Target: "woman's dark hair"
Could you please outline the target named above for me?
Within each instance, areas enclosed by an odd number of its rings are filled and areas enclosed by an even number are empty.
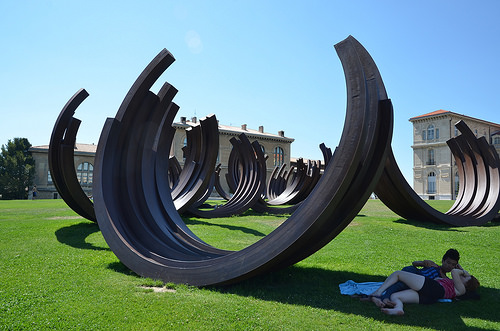
[[[448,258],[454,260],[458,262],[460,258],[459,252],[455,249],[449,249],[444,255],[442,259],[443,261]]]
[[[471,279],[469,280],[464,284],[467,292],[475,291],[480,285],[479,281],[473,276],[471,274]]]
[[[479,282],[475,277],[471,275],[471,279],[464,284],[466,289],[466,293],[460,296],[456,297],[457,300],[478,300],[480,299],[480,295],[478,294],[477,290],[479,286]]]

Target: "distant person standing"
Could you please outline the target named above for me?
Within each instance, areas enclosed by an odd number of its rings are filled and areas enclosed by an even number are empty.
[[[37,196],[37,189],[36,185],[34,185],[32,191],[32,199],[34,200]]]

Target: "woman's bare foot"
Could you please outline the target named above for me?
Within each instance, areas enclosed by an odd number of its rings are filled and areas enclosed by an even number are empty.
[[[384,308],[386,306],[384,302],[379,298],[381,297],[371,296],[371,300],[376,306],[380,308]]]
[[[390,300],[389,298],[385,298],[382,302],[383,302],[385,308],[393,308],[395,307],[395,303],[391,301]]]
[[[397,315],[399,316],[404,315],[404,311],[400,309],[390,308],[381,308],[381,311],[386,314],[389,315]]]

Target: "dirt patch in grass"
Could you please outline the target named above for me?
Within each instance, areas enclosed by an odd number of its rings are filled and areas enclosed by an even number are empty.
[[[56,217],[51,217],[46,219],[51,220],[63,220],[76,219],[80,219],[83,217],[79,216],[58,216]]]
[[[153,292],[160,293],[168,292],[169,293],[176,293],[176,290],[171,288],[168,288],[164,286],[163,287],[145,286],[139,286],[140,288],[148,290],[152,290]]]

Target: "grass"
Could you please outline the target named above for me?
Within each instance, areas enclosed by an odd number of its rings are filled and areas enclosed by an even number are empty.
[[[500,330],[500,277],[495,263],[500,254],[500,223],[478,227],[458,228],[402,220],[379,201],[371,200],[345,230],[320,251],[294,266],[231,286],[198,288],[184,285],[166,284],[153,280],[140,278],[121,264],[106,244],[97,225],[80,218],[60,200],[36,200],[32,201],[0,201],[0,330],[42,329],[129,330],[152,330],[165,329],[188,330],[245,330],[249,329],[278,330],[366,329],[371,330],[458,330],[468,328],[483,330]],[[337,285],[351,279],[357,282],[381,281],[389,274],[414,260],[427,258],[439,261],[443,253],[452,246],[462,253],[460,263],[481,281],[481,300],[425,305],[407,305],[405,317],[385,316],[372,304],[341,295]],[[209,243],[225,249],[240,249],[264,236],[287,218],[257,215],[250,212],[244,216],[208,220],[186,217],[186,223],[198,235]],[[433,207],[445,209],[450,206],[451,201],[433,201]],[[165,291],[157,292],[164,285]]]

